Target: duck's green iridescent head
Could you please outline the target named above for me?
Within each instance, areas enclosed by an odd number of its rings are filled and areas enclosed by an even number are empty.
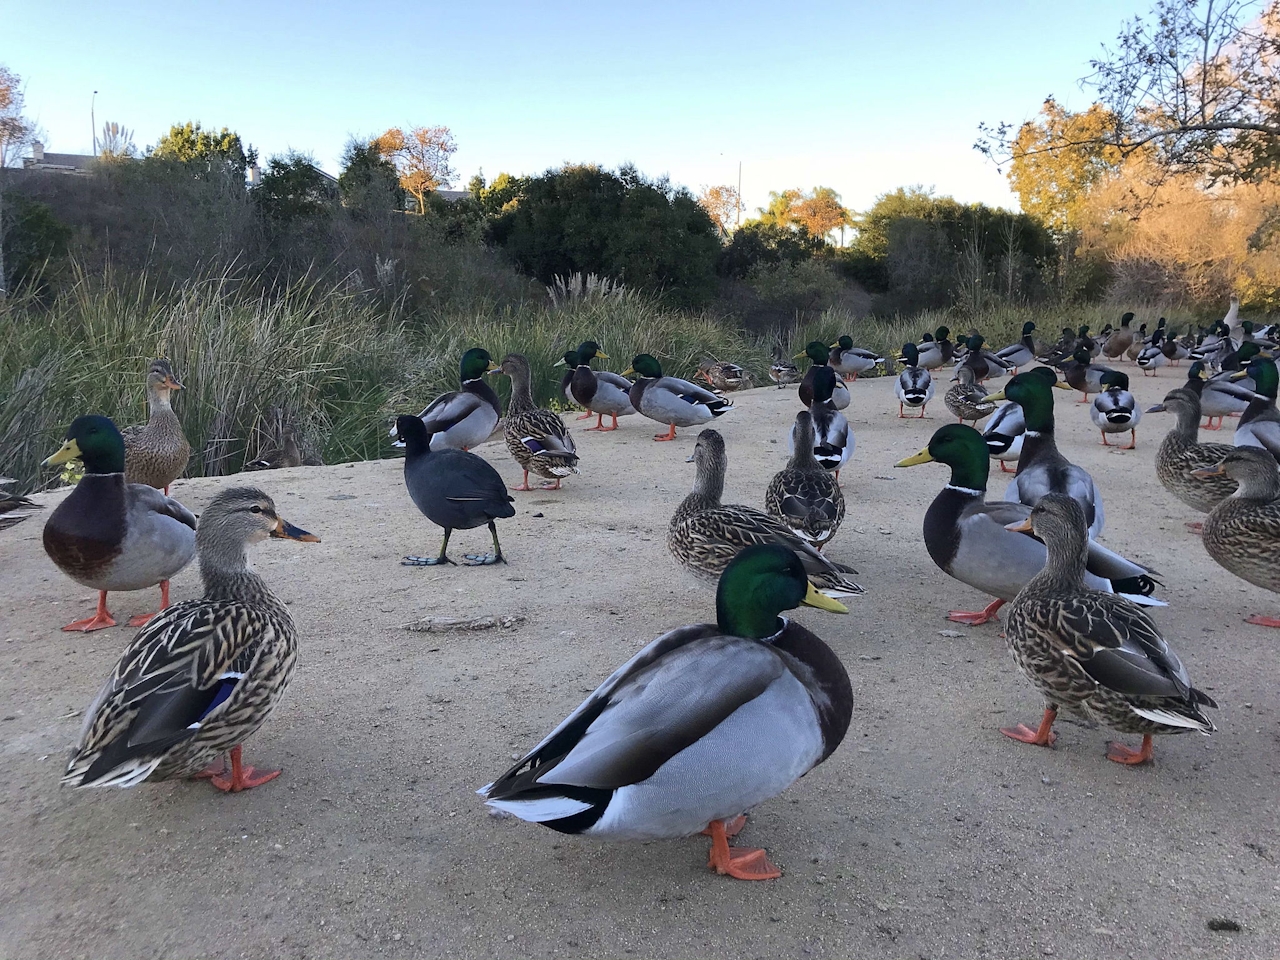
[[[1054,368],[1047,366],[1038,366],[1027,372],[1027,375],[1040,376],[1051,386],[1058,382],[1058,376],[1057,372]]]
[[[985,342],[984,338],[980,335],[976,334],[968,338],[967,343],[968,349],[975,352],[981,351]]]
[[[1280,380],[1275,362],[1264,357],[1258,356],[1251,361],[1247,368],[1247,375],[1253,379],[1255,384],[1254,392],[1270,399],[1275,400],[1277,396],[1277,387]]]
[[[1129,388],[1129,380],[1128,375],[1120,371],[1110,371],[1102,375],[1101,382],[1103,386],[1109,388],[1113,387],[1127,391]]]
[[[1091,351],[1086,347],[1079,347],[1073,354],[1073,358],[1076,362],[1087,365],[1091,363],[1092,358]]]
[[[902,348],[901,359],[909,366],[918,366],[919,354],[918,347],[913,343],[905,343]]]
[[[460,379],[464,382],[480,379],[489,371],[499,369],[493,362],[490,355],[484,348],[470,348],[463,354],[460,364]]]
[[[721,574],[717,590],[717,625],[723,634],[760,640],[779,632],[779,614],[804,604],[839,613],[848,613],[844,605],[818,592],[809,581],[795,552],[782,546],[770,544],[750,546],[735,557]]]
[[[1032,333],[1036,328],[1035,322],[1027,321],[1022,328],[1022,336],[1026,336]]]
[[[1237,353],[1237,357],[1241,362],[1246,363],[1261,353],[1261,349],[1259,345],[1251,341],[1243,342]]]
[[[815,368],[812,384],[814,402],[825,402],[831,400],[833,394],[836,387],[837,380],[835,372],[828,365]]]
[[[824,365],[828,362],[830,354],[830,347],[821,341],[814,340],[808,343],[805,349],[804,353],[796,355],[795,359],[800,359],[807,356],[815,365]]]
[[[1122,328],[1128,328],[1135,316],[1133,312],[1127,312],[1122,315],[1120,322]]]
[[[1037,432],[1051,432],[1053,428],[1053,406],[1052,385],[1045,376],[1034,372],[1027,372],[1015,376],[1008,381],[1002,392],[990,395],[987,399],[995,401],[1005,399],[1018,403],[1022,408],[1027,430]]]
[[[1254,324],[1250,321],[1247,320],[1242,322],[1241,326],[1244,333],[1248,334],[1252,334],[1254,329]]]
[[[1167,323],[1167,318],[1163,317],[1159,317],[1157,327],[1158,330],[1163,330]]]
[[[1087,325],[1081,325],[1077,332],[1079,337],[1083,338],[1088,336],[1089,326]]]
[[[623,374],[634,373],[643,378],[651,379],[663,377],[662,369],[658,361],[650,354],[641,354],[634,357],[630,370]]]
[[[895,467],[908,467],[929,462],[941,462],[951,467],[951,485],[985,492],[989,470],[989,451],[985,440],[977,430],[965,424],[944,425],[934,433],[925,449],[896,463]]]
[[[922,336],[922,342],[926,343],[930,343],[935,342],[934,334],[925,332]]]
[[[571,369],[575,368],[585,362],[581,358],[579,351],[569,350],[563,354],[562,361],[556,365],[563,365]]]
[[[589,364],[591,360],[598,357],[604,359],[610,359],[608,355],[604,352],[598,343],[592,340],[585,340],[577,348],[578,355],[582,358],[581,362]]]
[[[937,328],[935,335],[936,339],[940,341],[948,339],[951,331],[946,325]]]
[[[87,474],[100,474],[123,473],[125,464],[125,445],[119,430],[110,418],[98,415],[83,415],[74,420],[68,429],[62,447],[43,462],[43,466],[54,466],[78,459],[82,461]]]
[[[1205,374],[1205,364],[1201,361],[1197,360],[1192,363],[1188,371],[1188,379],[1206,379]]]
[[[842,335],[830,347],[838,347],[842,350],[848,350],[853,348],[853,343],[852,338],[848,335]]]

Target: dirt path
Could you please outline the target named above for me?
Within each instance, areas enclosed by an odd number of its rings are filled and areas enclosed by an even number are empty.
[[[1182,522],[1194,517],[1156,483],[1152,461],[1168,415],[1147,415],[1133,453],[1100,447],[1085,408],[1058,394],[1061,448],[1098,478],[1107,506],[1106,544],[1161,570],[1170,607],[1155,616],[1199,685],[1220,701],[1218,735],[1161,739],[1153,768],[1124,769],[1103,759],[1107,732],[1062,723],[1056,750],[1030,749],[999,736],[997,726],[1039,717],[1040,701],[1014,668],[996,624],[968,629],[944,622],[945,610],[985,601],[935,568],[921,544],[921,514],[948,476],[941,465],[891,470],[949,419],[939,394],[926,421],[897,420],[890,379],[853,384],[857,455],[843,476],[851,510],[829,553],[857,567],[867,592],[848,617],[800,613],[846,660],[857,700],[848,739],[826,764],[754,813],[742,840],[767,847],[786,875],[777,883],[734,883],[706,871],[706,839],[612,846],[489,815],[473,792],[532,744],[638,647],[671,626],[713,619],[713,594],[672,565],[663,544],[667,517],[691,484],[693,429],[667,445],[650,441],[656,425],[631,416],[615,434],[576,432],[584,470],[558,493],[519,493],[517,517],[500,527],[509,567],[431,569],[399,567],[402,554],[435,552],[440,534],[408,502],[398,460],[179,482],[173,493],[198,512],[219,488],[248,481],[267,489],[287,518],[324,538],[320,545],[270,542],[255,549],[256,565],[292,607],[303,637],[299,668],[283,705],[245,751],[251,761],[285,768],[280,780],[238,797],[188,783],[72,793],[57,784],[81,715],[130,634],[125,627],[74,637],[56,628],[90,611],[92,595],[60,575],[41,551],[39,518],[0,533],[0,735],[6,770],[0,794],[0,955],[30,957],[693,957],[1256,957],[1280,955],[1276,632],[1242,622],[1250,612],[1280,612],[1280,598],[1242,583],[1212,563]],[[736,397],[737,408],[719,421],[731,458],[726,499],[759,505],[769,476],[783,464],[795,392],[763,389]],[[516,629],[438,634],[401,629],[421,616],[523,615]],[[1132,381],[1145,407],[1183,380],[1181,370]],[[155,592],[117,595],[111,609],[127,616],[154,605]],[[519,474],[499,443],[481,448],[512,484]],[[457,534],[453,551],[488,548],[484,530]],[[174,581],[175,600],[199,593],[194,567]],[[1240,923],[1239,933],[1210,932],[1216,917]]]

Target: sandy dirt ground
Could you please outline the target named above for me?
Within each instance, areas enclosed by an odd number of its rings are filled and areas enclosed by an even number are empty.
[[[402,554],[436,552],[440,534],[408,501],[397,460],[178,482],[173,494],[198,512],[220,488],[251,481],[272,494],[284,517],[324,538],[320,545],[272,541],[255,548],[255,564],[292,608],[302,636],[298,669],[282,705],[245,750],[248,761],[285,768],[279,780],[242,795],[224,796],[202,782],[147,785],[132,790],[70,791],[57,784],[82,714],[132,632],[123,627],[81,636],[57,628],[90,612],[94,595],[60,575],[41,550],[39,517],[0,533],[0,750],[0,955],[7,957],[922,957],[1272,957],[1280,955],[1277,632],[1243,623],[1251,612],[1280,613],[1280,600],[1220,570],[1183,523],[1196,517],[1158,486],[1152,462],[1169,415],[1144,417],[1136,452],[1101,447],[1084,407],[1057,393],[1060,447],[1094,474],[1105,494],[1107,545],[1160,570],[1169,607],[1154,615],[1198,684],[1220,702],[1218,734],[1160,739],[1154,766],[1124,769],[1103,758],[1108,732],[1060,722],[1056,749],[1029,748],[1000,736],[997,726],[1039,718],[1041,701],[1016,671],[997,624],[965,628],[943,620],[948,608],[978,609],[985,599],[935,568],[920,539],[923,510],[948,477],[942,465],[891,469],[950,419],[938,393],[925,420],[897,420],[890,378],[852,384],[857,453],[843,476],[850,512],[829,554],[856,567],[867,590],[845,618],[806,609],[797,616],[842,655],[854,682],[855,710],[847,739],[828,762],[753,814],[740,842],[767,847],[784,878],[744,884],[708,872],[706,838],[616,846],[491,816],[474,793],[560,720],[617,665],[665,629],[714,618],[713,592],[676,569],[663,543],[669,514],[691,485],[693,429],[673,443],[652,443],[655,425],[634,415],[615,433],[576,432],[583,468],[560,492],[517,493],[517,516],[500,527],[509,567],[402,568]],[[743,393],[719,423],[731,457],[726,500],[760,505],[768,479],[786,460],[786,432],[798,407],[794,389]],[[517,628],[465,633],[409,633],[402,626],[421,617],[524,616]],[[1146,379],[1133,367],[1133,387],[1145,407],[1184,380],[1177,368]],[[113,595],[117,618],[152,609],[154,592]],[[480,448],[511,484],[520,476],[500,442]],[[453,553],[488,549],[484,529],[455,535]],[[199,595],[195,565],[174,580],[175,600]],[[1240,925],[1237,933],[1210,930],[1222,918]],[[990,497],[1002,496],[1005,480],[994,472]]]

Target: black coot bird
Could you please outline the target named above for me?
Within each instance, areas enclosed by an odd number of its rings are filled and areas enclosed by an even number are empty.
[[[456,449],[430,450],[431,434],[419,418],[402,415],[397,418],[397,431],[406,448],[404,471],[405,483],[412,500],[421,512],[434,523],[444,528],[444,537],[439,555],[435,557],[406,556],[401,562],[408,566],[428,566],[455,562],[446,556],[448,542],[454,529],[470,529],[487,524],[493,539],[493,554],[465,554],[465,565],[486,565],[506,562],[499,543],[494,519],[514,517],[515,510],[500,475],[487,461],[471,453]]]

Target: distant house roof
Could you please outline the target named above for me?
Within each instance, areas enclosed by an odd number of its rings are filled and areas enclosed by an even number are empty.
[[[86,175],[92,172],[92,167],[97,159],[91,155],[55,153],[45,151],[42,144],[38,142],[33,145],[33,156],[23,158],[23,168],[27,170]]]

